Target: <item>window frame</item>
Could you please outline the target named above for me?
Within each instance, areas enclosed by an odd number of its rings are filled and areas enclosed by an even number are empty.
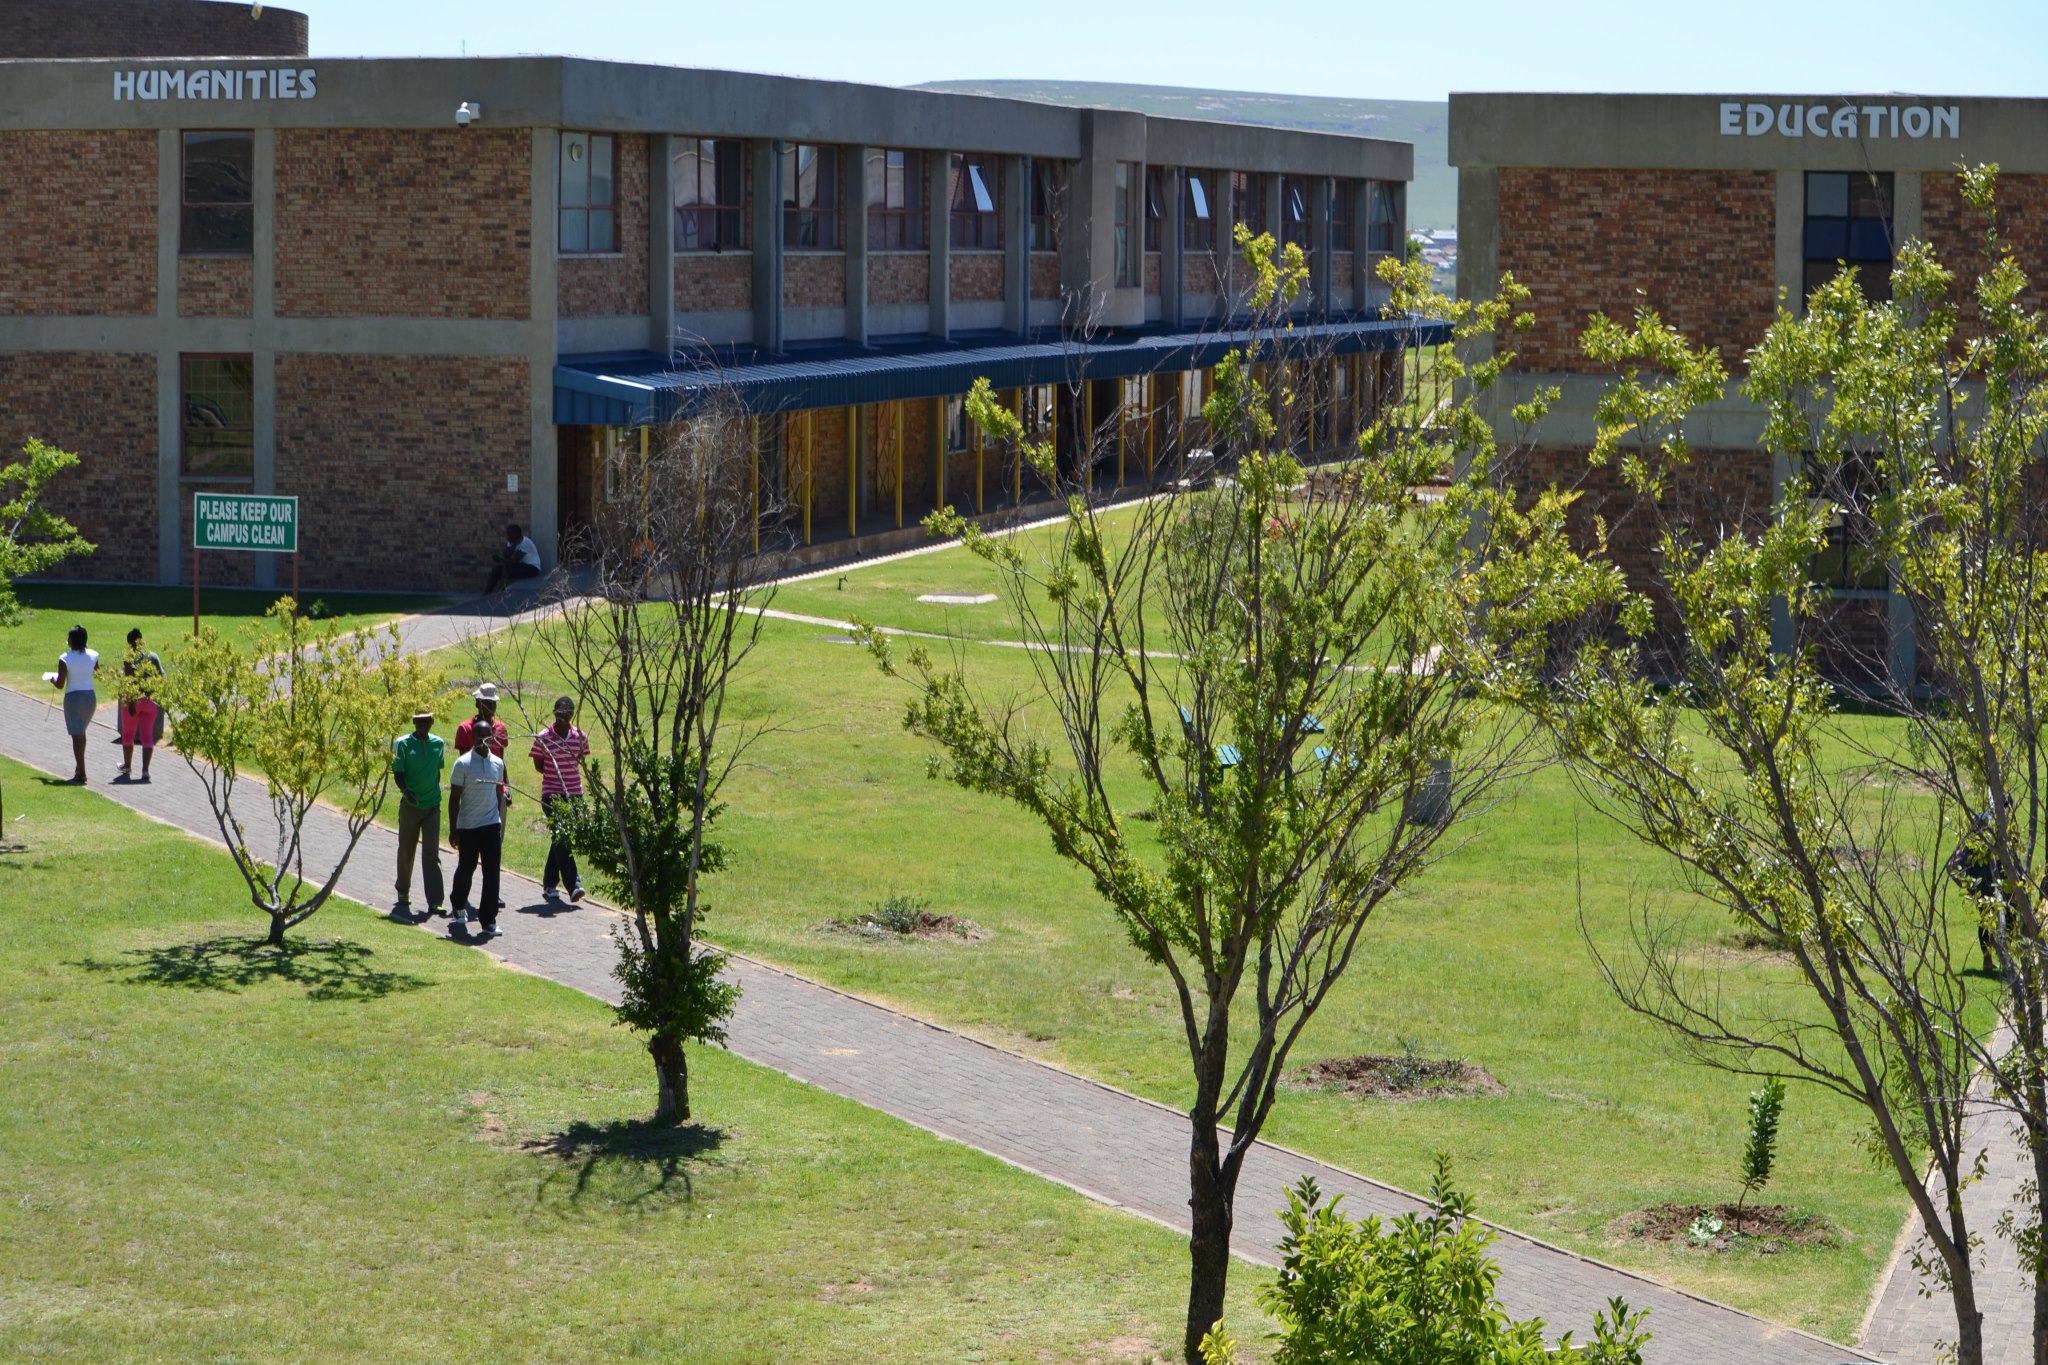
[[[1054,158],[1035,158],[1031,161],[1029,234],[1028,250],[1036,252],[1059,251],[1069,181],[1068,163]]]
[[[784,250],[814,252],[843,252],[845,243],[840,231],[843,157],[842,148],[835,144],[791,143],[784,145],[783,229]],[[813,153],[812,204],[804,205],[799,196],[803,153],[807,148]],[[814,240],[807,242],[800,240],[808,226]]]
[[[179,434],[179,477],[181,481],[216,482],[251,482],[254,478],[254,389],[253,354],[242,352],[193,352],[179,354],[180,429]],[[191,420],[193,384],[192,369],[194,362],[240,362],[248,381],[246,425],[224,421],[218,426],[197,425]],[[249,462],[247,470],[195,469],[192,464],[192,438],[195,433],[246,433]]]
[[[949,156],[948,195],[949,246],[954,251],[1001,251],[1004,247],[1004,201],[1000,159],[992,153],[952,152]],[[971,202],[977,206],[962,210],[963,188],[972,185],[974,193]]]
[[[1891,299],[1890,274],[1896,262],[1897,243],[1895,234],[1896,182],[1893,173],[1865,171],[1835,172],[1808,171],[1803,174],[1801,236],[1802,266],[1801,310],[1814,291],[1846,268],[1854,268],[1865,297],[1874,303]],[[1843,213],[1813,213],[1816,180],[1841,180],[1843,195]],[[1814,242],[1817,228],[1823,231],[1840,228],[1842,253],[1816,255]],[[1874,224],[1886,247],[1882,257],[1868,248],[1868,233],[1858,233],[1859,225]],[[1858,203],[1862,194],[1875,203],[1879,211],[1858,213]]]
[[[1142,227],[1138,222],[1143,179],[1141,163],[1119,160],[1114,164],[1113,179],[1114,214],[1113,219],[1113,273],[1115,286],[1127,288],[1142,284],[1142,238],[1133,229]]]
[[[1366,184],[1367,198],[1366,249],[1372,253],[1392,255],[1401,254],[1401,234],[1404,215],[1400,181],[1368,180]],[[1382,206],[1386,211],[1384,219],[1380,212]]]
[[[928,182],[926,152],[915,149],[875,147],[870,150],[864,166],[863,179],[870,251],[928,251],[929,214],[927,210]],[[891,158],[899,158],[902,203],[890,203]],[[879,159],[881,201],[874,198],[878,183],[871,173]]]
[[[1214,193],[1219,172],[1212,169],[1184,168],[1182,186],[1183,207],[1182,248],[1183,252],[1212,253],[1216,250],[1216,201]]]
[[[1290,244],[1298,245],[1305,253],[1312,248],[1313,216],[1313,196],[1310,178],[1305,176],[1283,175],[1281,179],[1281,220],[1278,246],[1284,247]]]
[[[254,241],[253,211],[254,197],[253,178],[254,166],[253,129],[206,128],[180,130],[180,256],[236,258],[253,255]],[[191,200],[191,148],[194,137],[202,139],[232,137],[243,139],[248,150],[249,196],[246,200]],[[238,209],[242,211],[242,236],[247,240],[245,245],[222,247],[192,246],[194,215]]]
[[[729,250],[751,250],[749,144],[743,139],[696,137],[678,137],[671,158],[671,200],[676,254],[722,253]],[[688,193],[698,196],[685,203],[674,202],[684,191],[683,163],[694,159],[697,169]],[[729,148],[737,169],[729,186],[722,171]],[[708,201],[702,197],[706,191],[704,173],[706,147],[711,148],[709,163],[712,167]],[[729,203],[721,196],[729,189],[735,193],[735,201]],[[712,230],[707,241],[704,230],[707,221]]]
[[[1166,196],[1166,167],[1148,164],[1145,168],[1143,195],[1143,251],[1148,254],[1162,252],[1165,216],[1162,207]]]
[[[1336,177],[1330,180],[1329,248],[1331,252],[1355,252],[1356,236],[1354,218],[1358,180]]]
[[[605,256],[621,254],[618,218],[618,143],[616,134],[562,131],[558,145],[556,199],[558,256]],[[588,160],[583,172],[582,204],[571,204],[569,162]],[[593,186],[601,147],[607,169],[609,199],[597,200]],[[581,215],[583,245],[571,246],[570,224],[578,220]],[[593,230],[602,214],[607,239],[599,245]],[[578,158],[571,149],[579,144],[585,148],[584,158]]]
[[[1264,175],[1258,172],[1232,171],[1230,177],[1233,236],[1238,225],[1246,225],[1254,237],[1267,230],[1265,215]],[[1248,205],[1254,212],[1246,212]]]

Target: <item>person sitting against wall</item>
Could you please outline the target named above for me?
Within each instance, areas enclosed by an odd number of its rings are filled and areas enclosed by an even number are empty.
[[[540,555],[535,541],[523,534],[521,526],[509,523],[505,529],[505,543],[495,561],[484,592],[488,594],[515,580],[538,577],[542,572]]]

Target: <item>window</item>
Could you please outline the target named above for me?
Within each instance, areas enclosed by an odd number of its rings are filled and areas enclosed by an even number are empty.
[[[1401,220],[1400,187],[1396,182],[1368,181],[1367,251],[1381,253],[1397,253],[1402,248],[1399,239]]]
[[[1244,224],[1255,237],[1266,230],[1263,177],[1254,173],[1232,172],[1230,178],[1232,201],[1233,224]]]
[[[1132,236],[1136,192],[1143,183],[1138,163],[1119,161],[1114,166],[1114,281],[1119,286],[1128,287],[1138,283],[1138,254],[1134,249]]]
[[[248,131],[198,131],[183,133],[181,252],[188,254],[250,254],[253,250],[253,134]]]
[[[1217,173],[1210,171],[1186,170],[1184,174],[1184,194],[1182,247],[1185,251],[1214,252],[1216,243],[1216,222],[1212,211],[1213,197],[1218,181]]]
[[[956,396],[945,399],[944,430],[945,448],[950,454],[970,450],[970,428],[972,424],[966,409],[963,397]]]
[[[1332,252],[1349,252],[1354,250],[1354,222],[1355,200],[1358,184],[1353,180],[1339,178],[1331,181],[1331,204],[1329,234],[1329,247]]]
[[[1000,250],[1003,245],[1001,214],[1002,203],[1001,186],[996,159],[990,155],[953,153],[950,160],[949,186],[950,244],[953,248],[973,250]]]
[[[1804,263],[1803,297],[1835,276],[1844,265],[1855,269],[1864,295],[1873,301],[1889,299],[1892,258],[1891,207],[1893,200],[1893,176],[1889,173],[1808,173],[1805,178]]]
[[[1282,178],[1281,201],[1282,216],[1280,238],[1280,245],[1297,244],[1305,251],[1310,247],[1310,208],[1311,198],[1308,179],[1298,176],[1287,176]]]
[[[783,153],[784,207],[784,246],[790,249],[840,250],[839,221],[839,148],[804,144],[790,144]]]
[[[746,190],[747,144],[741,140],[679,139],[672,158],[672,186],[677,251],[721,251],[747,249]]]
[[[560,254],[599,254],[617,251],[614,158],[615,139],[611,135],[563,133],[559,160],[560,202]]]
[[[1868,510],[1879,490],[1879,474],[1867,456],[1845,455],[1840,464],[1817,472],[1816,495],[1833,506],[1824,547],[1814,555],[1810,567],[1815,584],[1836,591],[1882,591],[1890,589],[1889,565],[1874,552],[1869,542],[1871,528]]]
[[[1162,251],[1163,206],[1168,193],[1165,167],[1147,166],[1145,176],[1144,251],[1157,252]]]
[[[870,250],[927,250],[925,200],[925,162],[924,153],[894,149],[873,149],[868,153],[865,174]]]
[[[1036,251],[1053,251],[1059,248],[1060,223],[1064,215],[1067,168],[1065,163],[1051,160],[1033,160],[1032,165],[1031,186],[1030,249]]]
[[[184,476],[198,478],[246,478],[253,475],[253,364],[248,355],[189,355],[181,357],[181,382],[183,397],[181,471]]]

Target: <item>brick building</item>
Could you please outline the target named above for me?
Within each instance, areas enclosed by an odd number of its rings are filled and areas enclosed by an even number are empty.
[[[1502,431],[1509,406],[1553,385],[1563,397],[1536,432],[1523,481],[1581,486],[1580,514],[1606,518],[1623,565],[1639,575],[1650,566],[1655,531],[1609,471],[1588,471],[1584,457],[1595,435],[1595,404],[1606,381],[1579,349],[1578,338],[1593,313],[1626,319],[1643,304],[1698,343],[1716,345],[1733,379],[1782,306],[1797,310],[1809,290],[1851,264],[1868,294],[1885,298],[1898,244],[1925,239],[1965,281],[1975,279],[1982,230],[1960,202],[1957,164],[2001,163],[2001,223],[2039,287],[2048,266],[2048,101],[1912,96],[1460,94],[1450,100],[1450,159],[1459,171],[1460,292],[1475,297],[1490,293],[1504,271],[1532,289],[1536,326],[1506,342],[1519,358],[1488,409]],[[1731,384],[1729,397],[1706,408],[1688,435],[1696,463],[1679,490],[1677,509],[1704,538],[1762,516],[1793,469],[1790,458],[1761,451],[1762,416]],[[1836,598],[1826,634],[1837,677],[1872,684],[1879,669],[1905,680],[1918,676],[1910,607],[1876,571],[1837,548],[1816,567]]]
[[[560,58],[340,59],[306,57],[303,16],[188,0],[79,0],[88,22],[56,24],[51,0],[0,0],[0,131],[0,451],[36,435],[83,454],[60,499],[100,552],[65,569],[108,580],[177,583],[190,576],[193,494],[226,489],[299,495],[307,586],[468,589],[493,546],[449,513],[487,494],[501,519],[528,525],[547,556],[607,493],[606,467],[716,386],[751,413],[768,497],[803,543],[881,543],[941,502],[993,513],[1031,490],[979,448],[958,401],[977,375],[1127,485],[1166,468],[1192,441],[1207,369],[1244,332],[1228,250],[1233,222],[1249,220],[1307,248],[1313,269],[1299,334],[1317,344],[1319,410],[1301,428],[1308,447],[1333,447],[1358,426],[1415,328],[1379,318],[1376,256],[1401,247],[1407,143],[837,83]],[[269,556],[213,554],[205,581],[272,583]],[[225,10],[266,56],[165,56],[217,50]]]

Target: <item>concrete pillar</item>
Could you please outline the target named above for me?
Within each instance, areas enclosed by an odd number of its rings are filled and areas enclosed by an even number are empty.
[[[277,494],[277,409],[275,331],[272,322],[275,313],[276,129],[257,128],[252,137],[252,294],[251,298],[253,493]],[[273,554],[252,555],[252,586],[272,589],[280,583],[280,557]]]
[[[526,330],[526,354],[529,366],[529,447],[526,462],[527,529],[541,553],[544,565],[551,568],[559,563],[559,539],[556,432],[553,415],[553,367],[557,352],[558,250],[557,173],[559,134],[555,129],[533,129],[530,174],[531,229],[529,314]]]
[[[1161,321],[1167,325],[1180,326],[1184,319],[1183,232],[1184,228],[1185,170],[1177,167],[1166,169],[1162,179],[1162,194],[1166,200],[1162,206],[1161,245]]]
[[[1804,311],[1804,172],[1794,170],[1777,172],[1775,193],[1774,266],[1777,290],[1795,315]],[[1460,278],[1463,278],[1463,231],[1460,227]]]
[[[1211,206],[1212,220],[1215,227],[1214,258],[1218,292],[1213,315],[1227,321],[1235,310],[1232,280],[1241,272],[1234,269],[1237,254],[1234,241],[1235,221],[1235,206],[1231,170],[1220,169],[1215,172],[1216,181]]]
[[[1458,210],[1459,258],[1456,286],[1459,299],[1478,301],[1492,297],[1499,279],[1499,187],[1497,167],[1473,167],[1459,170]],[[1491,357],[1495,348],[1491,333],[1467,341],[1473,352],[1471,363]]]
[[[1318,176],[1311,179],[1309,203],[1309,269],[1308,307],[1311,314],[1319,318],[1329,314],[1331,298],[1331,253],[1330,249],[1332,186],[1329,176]]]
[[[1010,156],[1003,159],[1004,207],[1004,329],[1012,334],[1023,335],[1030,330],[1030,271],[1031,253],[1030,230],[1031,193],[1035,171],[1031,157]]]
[[[783,306],[784,261],[782,228],[784,188],[782,182],[784,142],[770,139],[755,139],[748,144],[752,160],[753,202],[751,241],[753,260],[752,287],[753,335],[755,346],[772,353],[783,350]]]
[[[950,329],[950,151],[937,150],[926,153],[928,179],[927,192],[927,209],[929,216],[929,331],[935,336],[946,337]]]
[[[649,137],[649,198],[648,273],[649,347],[657,354],[668,357],[673,351],[675,331],[674,240],[673,154],[675,138],[670,134],[656,134]]]
[[[869,155],[880,150],[864,146],[849,146],[842,150],[848,167],[842,181],[845,187],[842,231],[845,248],[845,333],[848,340],[864,346],[868,338],[868,226],[866,176]]]
[[[1363,179],[1350,181],[1346,193],[1350,196],[1353,230],[1353,288],[1354,310],[1360,312],[1375,311],[1383,289],[1376,274],[1376,262],[1368,249],[1370,194],[1369,182]]]

